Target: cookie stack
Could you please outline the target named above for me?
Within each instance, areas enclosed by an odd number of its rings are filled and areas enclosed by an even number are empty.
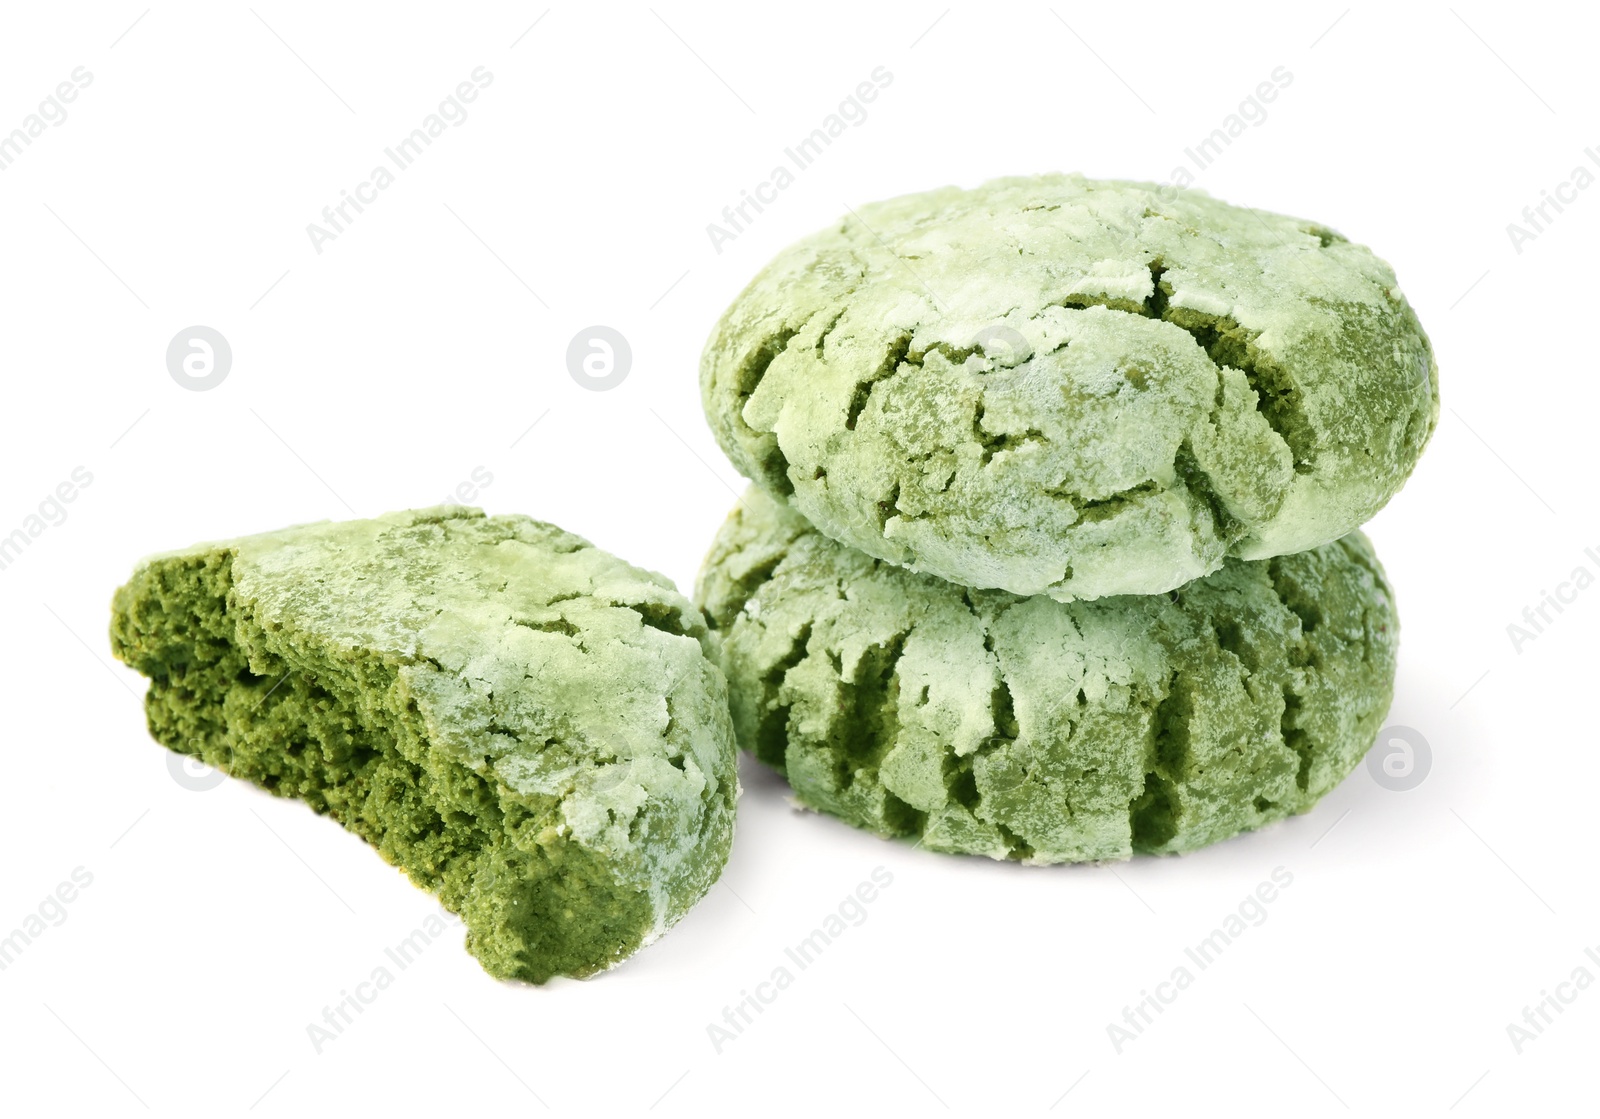
[[[1323,226],[1150,185],[1050,175],[927,192],[870,205],[779,254],[725,312],[704,350],[700,384],[711,428],[737,468],[754,482],[718,535],[696,586],[728,683],[738,744],[785,775],[800,802],[882,835],[914,837],[927,848],[1046,864],[1187,851],[1307,810],[1350,772],[1374,741],[1392,696],[1397,628],[1388,581],[1360,526],[1403,485],[1438,420],[1437,367],[1427,338],[1384,261]]]

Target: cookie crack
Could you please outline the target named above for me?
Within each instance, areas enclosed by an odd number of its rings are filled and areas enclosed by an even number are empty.
[[[1296,776],[1296,786],[1302,794],[1308,792],[1311,769],[1317,752],[1315,743],[1308,731],[1298,725],[1299,715],[1302,708],[1302,698],[1294,688],[1292,679],[1285,681],[1282,691],[1284,709],[1280,721],[1280,732],[1286,746],[1295,752],[1299,760]]]
[[[947,802],[963,809],[975,819],[995,827],[1006,846],[1005,858],[1009,860],[1025,860],[1033,856],[1035,848],[1002,821],[982,813],[983,799],[976,782],[975,766],[980,759],[1015,743],[1020,736],[1020,726],[1015,709],[1015,696],[1001,666],[995,645],[995,635],[973,601],[971,588],[962,588],[962,603],[980,626],[985,654],[993,661],[994,679],[990,694],[991,733],[970,753],[962,756],[948,751],[943,758],[942,773]],[[997,621],[1013,603],[1003,604],[993,618]]]
[[[1072,504],[1078,514],[1078,523],[1092,523],[1109,519],[1118,515],[1126,509],[1140,504],[1142,499],[1166,492],[1166,487],[1154,479],[1147,479],[1139,484],[1097,499],[1088,499],[1064,486],[1043,490],[1044,495],[1065,500]]]
[[[1163,280],[1167,270],[1161,257],[1151,259],[1148,266],[1151,276],[1152,292],[1144,301],[1143,312],[1146,317],[1161,320],[1165,318],[1168,308],[1172,288]]]
[[[1325,620],[1320,606],[1314,597],[1305,593],[1292,583],[1285,568],[1284,557],[1280,556],[1269,560],[1266,566],[1266,572],[1268,583],[1275,596],[1287,611],[1295,615],[1300,622],[1301,634],[1297,644],[1303,651],[1307,646],[1306,640]]]
[[[787,744],[789,715],[792,705],[780,703],[782,685],[787,674],[805,658],[813,624],[808,621],[802,625],[796,633],[787,652],[772,663],[760,676],[759,685],[762,694],[761,715],[757,728],[754,753],[758,759],[770,765],[780,773],[786,773],[785,757]]]
[[[846,308],[841,307],[838,311],[819,333],[813,348],[815,354],[824,358],[825,342],[846,313]],[[847,291],[840,298],[846,298],[853,292]]]
[[[1335,230],[1315,223],[1309,223],[1300,227],[1300,232],[1307,235],[1316,237],[1319,243],[1319,248],[1325,249],[1336,243],[1347,242],[1347,238]]]
[[[847,408],[845,427],[850,431],[854,431],[860,416],[866,407],[876,384],[897,374],[903,364],[914,364],[907,361],[912,339],[911,332],[901,332],[889,345],[883,359],[875,370],[856,384],[852,398]]]
[[[579,629],[564,617],[557,617],[553,619],[533,620],[513,617],[511,621],[513,625],[537,631],[556,633],[570,637],[578,635]]]
[[[1189,721],[1193,713],[1193,698],[1182,684],[1179,672],[1175,669],[1169,677],[1167,689],[1152,715],[1152,730],[1146,762],[1144,787],[1129,803],[1128,814],[1131,847],[1137,853],[1155,853],[1165,847],[1177,835],[1177,777],[1188,763],[1190,754]]]
[[[1318,751],[1318,743],[1307,728],[1300,726],[1300,714],[1303,708],[1304,698],[1295,687],[1298,675],[1317,660],[1311,637],[1326,620],[1315,598],[1296,585],[1285,568],[1284,557],[1275,557],[1266,564],[1267,583],[1278,600],[1297,620],[1299,632],[1288,642],[1289,663],[1282,689],[1283,708],[1279,728],[1284,744],[1297,755],[1299,761],[1295,783],[1302,794],[1308,793],[1311,770]]]
[[[1225,367],[1232,367],[1243,373],[1249,386],[1257,396],[1257,409],[1269,427],[1289,448],[1297,475],[1314,470],[1318,439],[1303,406],[1303,394],[1285,369],[1258,346],[1259,332],[1242,327],[1233,317],[1216,315],[1181,307],[1166,307],[1160,319],[1189,333],[1219,372]]]
[[[693,637],[679,606],[657,601],[646,601],[637,603],[618,602],[614,604],[638,615],[643,625],[674,636]]]
[[[1199,464],[1194,454],[1189,440],[1185,439],[1180,445],[1174,460],[1174,470],[1188,492],[1212,518],[1212,535],[1226,544],[1232,544],[1247,534],[1249,527],[1232,515],[1215,487],[1210,476]],[[1199,537],[1204,535],[1196,524],[1195,535]]]
[[[899,508],[898,503],[902,485],[898,479],[892,483],[890,491],[885,498],[875,503],[877,527],[880,536],[885,536],[887,532],[887,524],[890,519],[897,516],[907,519]]]
[[[731,586],[722,598],[723,609],[713,613],[707,610],[707,622],[710,629],[719,631],[739,617],[749,602],[764,585],[770,581],[777,568],[787,556],[787,550],[782,550],[754,565],[737,578],[730,580]]]
[[[952,366],[961,366],[972,356],[989,357],[988,349],[981,340],[976,340],[970,345],[962,347],[945,342],[936,342],[921,350],[912,350],[914,331],[901,331],[890,341],[883,359],[874,371],[856,383],[852,397],[847,407],[845,428],[854,432],[860,416],[865,409],[876,386],[906,369],[922,370],[929,354],[937,353]],[[1057,349],[1065,348],[1066,343],[1062,343]]]
[[[1151,294],[1141,300],[1109,295],[1103,292],[1078,291],[1070,292],[1045,306],[1074,310],[1081,310],[1098,307],[1160,320],[1165,317],[1172,288],[1163,280],[1167,270],[1161,257],[1155,257],[1146,263],[1151,279]]]
[[[776,331],[765,336],[734,371],[734,388],[738,405],[734,414],[742,416],[743,408],[762,382],[773,362],[785,352],[793,338],[801,332],[802,327],[791,327],[785,324]]]
[[[1296,473],[1303,474],[1314,470],[1317,442],[1315,431],[1305,413],[1300,390],[1284,368],[1258,346],[1259,332],[1245,329],[1234,318],[1169,305],[1173,287],[1164,279],[1168,269],[1158,256],[1147,262],[1151,277],[1151,293],[1142,301],[1091,293],[1071,293],[1048,305],[1072,310],[1101,307],[1169,323],[1191,335],[1219,372],[1226,365],[1241,371],[1257,397],[1257,408],[1271,428],[1290,449]],[[1314,227],[1305,231],[1318,237],[1322,248],[1343,238],[1329,229]]]
[[[1030,427],[1021,432],[993,433],[983,427],[983,420],[986,414],[985,398],[980,394],[975,404],[972,425],[973,441],[979,446],[981,465],[987,467],[998,453],[1017,450],[1030,444],[1048,444],[1050,440],[1041,429]]]
[[[804,328],[785,325],[765,336],[735,369],[733,375],[735,405],[732,411],[732,421],[747,440],[757,445],[750,449],[754,461],[750,464],[771,489],[785,497],[793,494],[793,483],[789,476],[789,465],[774,433],[755,430],[744,419],[744,409],[776,360],[786,352],[793,338]]]
[[[898,667],[910,629],[895,634],[882,643],[869,646],[857,663],[853,679],[847,682],[848,695],[841,700],[840,725],[850,728],[850,734],[840,743],[840,792],[847,791],[859,776],[868,781],[875,781],[883,758],[893,746],[899,735],[899,705],[900,683]]]

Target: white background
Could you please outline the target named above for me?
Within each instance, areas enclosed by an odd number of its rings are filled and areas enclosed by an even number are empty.
[[[1593,855],[1598,589],[1587,589],[1519,652],[1506,629],[1581,564],[1600,575],[1593,430],[1599,391],[1592,330],[1600,185],[1586,190],[1518,253],[1505,228],[1600,150],[1592,77],[1594,32],[1578,7],[1264,7],[833,5],[502,5],[420,12],[261,0],[261,5],[14,5],[0,21],[0,132],[16,127],[79,65],[93,82],[0,176],[0,348],[5,390],[0,536],[19,526],[80,465],[94,480],[0,577],[0,668],[8,710],[0,934],[19,925],[79,866],[94,880],[0,975],[0,1107],[8,1113],[419,1113],[481,1104],[526,1113],[1102,1113],[1130,1108],[1489,1115],[1589,1098],[1600,986],[1586,990],[1518,1055],[1506,1027],[1600,949]],[[1431,745],[1432,769],[1413,791],[1389,792],[1361,768],[1309,815],[1184,858],[1043,870],[928,854],[789,809],[781,782],[747,765],[735,849],[722,883],[667,937],[609,975],[537,988],[491,981],[449,931],[319,1055],[306,1029],[432,912],[431,900],[329,820],[231,781],[197,792],[176,781],[143,726],[140,678],[110,661],[105,634],[110,593],[145,552],[284,525],[438,503],[480,466],[494,476],[479,503],[556,522],[688,587],[739,482],[701,420],[695,377],[701,343],[720,310],[777,249],[865,200],[1046,169],[1161,180],[1277,66],[1293,83],[1196,181],[1218,197],[1326,222],[1389,259],[1439,351],[1445,411],[1413,480],[1369,528],[1397,589],[1404,630],[1392,724],[1413,728]],[[719,255],[704,229],[880,65],[894,76],[871,110]],[[319,255],[305,231],[479,65],[494,75],[469,112]],[[894,876],[867,914],[719,1054],[706,1031],[879,865]],[[1106,1031],[1278,866],[1294,884],[1135,1041],[1116,1052]],[[174,334],[199,323],[223,332],[235,356],[224,384],[195,393],[169,377],[163,355]],[[596,322],[626,334],[634,364],[619,388],[595,393],[567,374],[568,341]]]

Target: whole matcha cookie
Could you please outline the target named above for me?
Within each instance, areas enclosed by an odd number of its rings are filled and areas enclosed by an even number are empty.
[[[1357,532],[1313,550],[1259,561],[1227,560],[1220,571],[1168,594],[1071,603],[961,587],[893,565],[830,541],[783,504],[752,488],[723,527],[706,561],[697,590],[721,649],[739,744],[785,775],[801,803],[881,835],[917,837],[926,848],[1039,863],[1119,859],[1134,853],[1184,852],[1307,810],[1351,771],[1376,738],[1393,692],[1397,627],[1387,582],[1366,538]]]
[[[1163,592],[1218,569],[1227,555],[1257,559],[1309,549],[1347,534],[1381,508],[1406,479],[1438,420],[1437,369],[1429,342],[1385,262],[1331,230],[1299,219],[1223,204],[1198,191],[1057,175],[997,180],[970,191],[951,187],[869,205],[779,254],[730,306],[710,336],[701,363],[702,398],[713,431],[739,471],[790,502],[827,535],[882,559],[966,585],[1071,599]]]
[[[494,976],[543,982],[555,974],[581,976],[612,966],[674,924],[715,882],[728,855],[738,787],[724,679],[702,648],[708,635],[701,614],[663,577],[638,569],[555,527],[528,519],[449,507],[340,523],[317,523],[146,559],[114,597],[111,639],[116,656],[151,679],[145,705],[150,732],[160,743],[280,795],[300,798],[360,836],[465,920],[469,949]]]

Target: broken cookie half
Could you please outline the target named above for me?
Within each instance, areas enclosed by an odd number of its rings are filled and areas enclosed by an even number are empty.
[[[664,577],[639,569],[552,525],[449,506],[348,522],[306,525],[151,557],[114,596],[111,641],[116,656],[151,679],[145,705],[151,734],[164,745],[283,796],[298,797],[358,835],[465,920],[468,948],[493,976],[542,983],[554,975],[584,976],[614,965],[673,925],[716,881],[729,853],[737,788],[735,753],[724,679],[702,648],[708,637],[701,615]]]

